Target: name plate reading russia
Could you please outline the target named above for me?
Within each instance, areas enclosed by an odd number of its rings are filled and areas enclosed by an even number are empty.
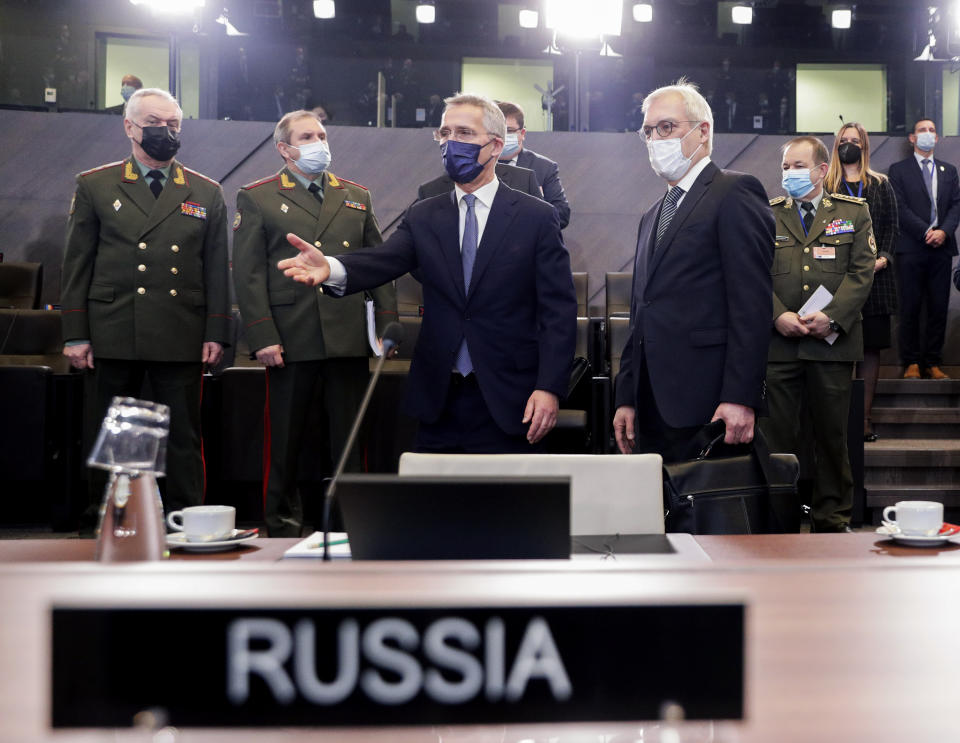
[[[290,609],[142,609],[54,608],[52,620],[52,723],[54,727],[127,727],[140,710],[165,709],[171,725],[190,727],[289,726],[364,726],[656,720],[665,701],[682,705],[688,719],[743,719],[744,654],[744,606],[736,604],[567,607]]]

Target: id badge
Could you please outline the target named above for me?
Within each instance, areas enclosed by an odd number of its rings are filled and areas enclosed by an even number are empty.
[[[836,260],[836,249],[832,246],[820,245],[818,246],[814,246],[813,251],[814,260]]]

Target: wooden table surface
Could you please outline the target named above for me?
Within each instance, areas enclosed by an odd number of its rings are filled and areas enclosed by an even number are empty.
[[[0,553],[0,741],[115,740],[107,731],[53,731],[49,729],[50,606],[253,607],[368,607],[526,605],[541,603],[602,606],[606,604],[741,600],[747,604],[746,680],[746,721],[714,726],[692,725],[672,740],[741,743],[945,741],[956,739],[960,701],[960,569],[956,547],[920,550],[896,547],[872,534],[697,538],[714,562],[682,562],[671,568],[575,561],[496,563],[321,563],[314,560],[274,562],[294,540],[261,540],[231,553],[186,556],[151,564],[103,565],[91,562],[93,542],[77,540],[3,541]],[[620,743],[656,740],[651,725],[495,726],[441,730],[430,727],[395,729],[182,730],[176,741],[286,741],[411,742],[556,740],[562,743]],[[65,557],[88,562],[52,563]],[[171,649],[164,662],[179,662]],[[681,643],[682,636],[661,639]]]

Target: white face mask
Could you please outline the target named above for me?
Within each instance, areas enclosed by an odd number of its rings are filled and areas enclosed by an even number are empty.
[[[918,149],[925,152],[932,151],[936,143],[936,134],[932,132],[927,131],[916,134],[916,144]]]
[[[297,147],[291,145],[291,147],[299,150],[300,158],[294,161],[296,167],[304,173],[311,174],[317,174],[322,172],[328,168],[332,158],[328,145],[325,141],[318,140],[314,142]]]
[[[682,143],[684,139],[695,131],[700,132],[699,125],[680,138],[652,140],[645,141],[651,166],[658,176],[668,181],[677,181],[682,178],[689,168],[694,154],[701,148],[702,142],[689,157],[684,157],[682,150]]]
[[[519,135],[516,133],[507,133],[505,139],[505,143],[502,151],[498,158],[501,160],[507,160],[512,158],[520,149],[519,140]]]

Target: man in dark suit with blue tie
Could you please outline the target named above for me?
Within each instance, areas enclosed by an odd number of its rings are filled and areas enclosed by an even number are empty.
[[[692,457],[690,441],[704,424],[721,418],[725,423],[727,445],[752,441],[757,410],[763,407],[772,307],[771,267],[774,241],[774,222],[763,186],[753,176],[721,170],[710,161],[713,124],[711,108],[695,87],[683,80],[650,93],[643,103],[643,130],[653,170],[670,185],[665,197],[643,215],[639,228],[631,309],[631,326],[616,382],[615,436],[620,452],[656,452],[669,462]]]
[[[932,157],[937,138],[935,122],[921,118],[908,137],[915,150],[909,157],[890,166],[888,175],[897,199],[899,222],[899,238],[896,250],[900,297],[899,346],[905,379],[918,379],[923,375],[933,379],[946,379],[947,375],[940,368],[946,328],[952,258],[958,254],[955,232],[960,222],[960,184],[955,166]],[[926,303],[926,335],[921,339],[919,318]]]
[[[287,237],[302,253],[277,265],[290,277],[334,294],[348,294],[385,283],[409,271],[418,270],[423,286],[423,320],[407,384],[406,411],[420,421],[416,446],[419,451],[482,453],[542,451],[542,439],[555,425],[560,397],[566,392],[575,345],[577,307],[569,258],[561,237],[558,217],[550,204],[501,184],[493,172],[507,132],[503,115],[490,99],[463,94],[447,99],[441,128],[436,132],[446,170],[456,184],[455,190],[412,204],[395,233],[376,249],[330,259],[310,244],[293,235]]]

